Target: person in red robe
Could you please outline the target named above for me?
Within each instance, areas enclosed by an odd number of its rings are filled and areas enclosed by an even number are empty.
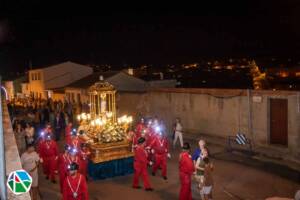
[[[52,124],[48,123],[47,124],[43,130],[43,132],[47,135],[51,135],[51,138],[53,133],[52,129],[51,125]]]
[[[53,183],[56,183],[55,176],[55,172],[57,171],[57,167],[58,151],[59,153],[57,143],[53,140],[52,139],[50,135],[48,135],[45,142],[41,143],[39,151],[41,157],[43,161],[43,167],[45,176],[46,174],[46,179],[50,179]]]
[[[171,157],[169,153],[169,146],[167,138],[164,136],[162,132],[159,132],[155,138],[150,146],[151,146],[152,152],[154,155],[155,161],[152,170],[152,175],[155,176],[157,169],[160,168],[162,169],[162,176],[166,181],[167,179],[167,157]]]
[[[87,184],[85,177],[79,173],[78,172],[79,165],[76,163],[71,163],[69,166],[69,175],[65,178],[63,186],[63,200],[88,200],[89,198]]]
[[[79,150],[75,148],[71,148],[69,152],[69,157],[68,155],[67,161],[68,165],[69,165],[74,162],[78,164],[80,172],[81,170],[82,163],[81,165],[81,159],[79,154]]]
[[[72,122],[69,122],[65,129],[65,141],[69,141],[71,137],[71,135],[74,130],[73,131],[73,126]]]
[[[138,145],[138,139],[142,137],[145,138],[146,136],[146,130],[145,128],[140,132],[135,132],[132,138],[132,147],[133,153],[135,149]]]
[[[70,147],[69,145],[65,145],[64,148],[64,152],[59,155],[58,161],[59,177],[60,181],[60,185],[61,193],[63,190],[63,185],[66,175],[67,177],[68,172],[68,168],[69,162],[68,163],[69,155]]]
[[[80,143],[81,143],[79,138],[78,137],[76,131],[72,131],[71,137],[68,141],[67,139],[66,142],[69,146],[71,146],[72,149],[76,149],[79,150],[80,148]]]
[[[136,129],[136,133],[141,134],[142,130],[146,128],[145,122],[144,118],[141,118],[140,122],[137,124]]]
[[[80,172],[87,180],[88,178],[87,174],[88,162],[88,158],[91,153],[88,148],[88,147],[87,143],[82,143],[81,146],[81,150],[79,151],[80,161],[81,159],[80,165],[81,163],[80,170],[81,168]]]
[[[147,166],[148,162],[147,157],[147,153],[145,149],[145,139],[142,137],[138,139],[138,145],[135,150],[134,157],[134,173],[133,184],[133,188],[139,189],[140,188],[139,183],[139,178],[142,177],[144,185],[145,190],[148,191],[153,191],[153,189],[150,184],[148,175]]]
[[[179,157],[179,172],[181,187],[180,189],[179,200],[192,200],[191,183],[191,177],[193,173],[195,170],[193,162],[191,158],[190,151],[190,147],[189,143],[184,143],[183,147],[182,152]]]
[[[42,131],[39,136],[37,140],[37,153],[39,153],[42,145],[46,140],[47,135],[46,134],[44,131]]]

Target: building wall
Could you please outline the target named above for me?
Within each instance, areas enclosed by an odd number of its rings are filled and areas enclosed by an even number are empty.
[[[93,69],[87,66],[82,65],[75,63],[70,62],[66,62],[60,64],[43,69],[44,78],[45,86],[46,89],[50,89],[63,87],[71,83],[87,76],[93,73]]]
[[[59,93],[53,92],[52,95],[52,99],[55,101],[60,101],[64,102],[65,98],[65,94],[63,93]]]
[[[22,83],[21,86],[22,89],[21,90],[23,95],[28,96],[30,95],[29,84],[27,83]]]
[[[36,98],[40,97],[43,98],[47,98],[47,95],[45,91],[44,76],[45,76],[42,69],[39,69],[35,70],[30,70],[28,74],[29,82],[29,87],[30,95],[35,97]]]
[[[71,83],[89,75],[92,74],[93,70],[92,68],[82,65],[75,63],[70,62],[67,62],[41,69],[31,70],[29,72],[29,88],[30,94],[36,97],[47,98],[48,94],[47,95],[47,90],[51,91],[53,89],[63,87]]]
[[[203,134],[220,137],[224,138],[228,136],[232,136],[239,132],[243,133],[253,140],[256,146],[267,147],[272,147],[269,143],[270,128],[269,127],[269,102],[270,98],[282,98],[288,100],[288,148],[281,147],[289,151],[290,155],[300,159],[300,151],[298,147],[300,140],[300,127],[299,123],[300,117],[300,109],[299,104],[300,98],[297,93],[293,92],[271,91],[251,91],[250,99],[246,90],[233,90],[195,89],[164,89],[151,91],[147,93],[120,93],[117,98],[118,113],[127,113],[136,116],[140,114],[147,116],[158,116],[164,120],[170,132],[173,123],[176,117],[181,117],[185,134]],[[261,98],[261,101],[254,101],[253,96]]]
[[[80,101],[82,103],[88,103],[89,101],[88,91],[86,89],[74,88],[66,88],[65,91],[65,95],[68,101],[70,101],[78,103]]]

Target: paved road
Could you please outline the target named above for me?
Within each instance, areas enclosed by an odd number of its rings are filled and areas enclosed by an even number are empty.
[[[220,159],[218,155],[213,161],[215,168],[214,174],[213,174],[215,183],[214,190],[214,200],[260,200],[270,196],[277,196],[292,197],[295,191],[300,188],[299,184],[263,169],[232,161],[226,161],[226,156],[232,160],[235,155],[223,154],[222,159]],[[132,179],[132,175],[105,180],[97,181],[91,181],[88,183],[90,198],[92,200],[118,200],[122,199],[141,200],[174,200],[178,199],[179,188],[178,167],[178,155],[180,150],[178,149],[172,151],[173,158],[168,163],[168,181],[163,180],[160,176],[150,177],[151,182],[155,190],[154,192],[147,192],[141,189],[137,190],[131,188]],[[40,180],[40,189],[43,195],[43,200],[55,200],[61,198],[58,187],[58,184],[53,184],[46,180],[41,173]],[[199,199],[199,195],[194,183],[193,188],[193,199]],[[210,151],[217,154],[223,150],[222,149],[215,147],[211,147]]]

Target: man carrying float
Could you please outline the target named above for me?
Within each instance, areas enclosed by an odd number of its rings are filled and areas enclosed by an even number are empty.
[[[138,145],[135,150],[134,161],[134,171],[133,188],[138,189],[140,188],[139,183],[139,178],[142,177],[144,185],[145,190],[148,191],[153,191],[152,187],[151,186],[149,180],[147,168],[148,161],[147,156],[147,152],[145,149],[145,139],[141,137],[141,138],[138,139]]]

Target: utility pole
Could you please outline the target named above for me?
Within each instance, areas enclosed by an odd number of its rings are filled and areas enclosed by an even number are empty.
[[[3,118],[2,105],[2,101],[1,88],[0,90],[0,199],[3,200],[7,200],[6,185],[6,165],[5,158],[4,143],[4,139],[3,122]],[[0,87],[2,84],[2,79],[0,75]]]

